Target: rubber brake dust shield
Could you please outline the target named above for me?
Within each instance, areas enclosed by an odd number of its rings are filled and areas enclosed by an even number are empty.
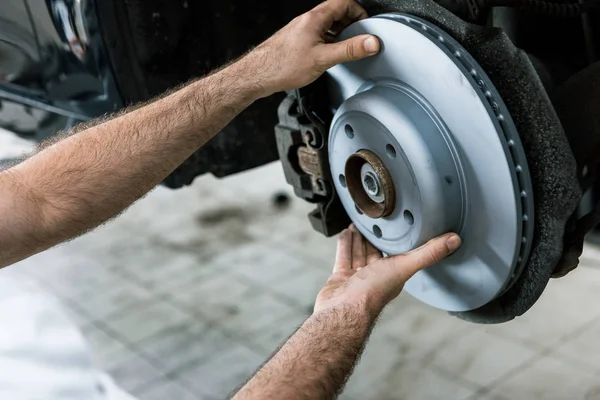
[[[451,231],[458,232],[464,241],[457,253],[433,267],[418,273],[405,285],[405,290],[422,301],[440,309],[458,312],[476,309],[490,302],[510,287],[526,264],[533,237],[533,198],[531,180],[524,151],[514,124],[502,99],[482,69],[460,45],[442,30],[419,18],[402,14],[385,14],[354,23],[342,33],[340,40],[366,33],[378,36],[383,48],[378,56],[337,66],[329,71],[330,97],[335,114],[330,128],[329,155],[332,174],[342,204],[361,233],[385,254],[398,254],[416,248],[435,236]]]

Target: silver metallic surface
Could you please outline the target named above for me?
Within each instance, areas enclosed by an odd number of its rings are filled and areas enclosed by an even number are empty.
[[[349,156],[362,149],[368,149],[375,153],[384,164],[391,176],[395,187],[396,203],[393,213],[387,218],[376,220],[383,234],[381,238],[373,237],[373,220],[366,215],[358,216],[354,223],[363,227],[369,239],[373,239],[376,246],[387,253],[398,254],[409,250],[435,236],[448,230],[460,230],[464,213],[464,180],[455,147],[449,133],[442,120],[418,93],[406,85],[388,80],[381,80],[363,85],[355,95],[348,99],[339,107],[332,123],[329,143],[331,167],[334,173],[344,166]],[[347,190],[339,194],[346,209],[351,208],[351,199]],[[405,223],[403,215],[406,210],[419,218],[412,224]],[[355,134],[351,139],[343,133],[344,126],[352,126]],[[390,157],[386,149],[390,145],[396,149],[395,157]]]
[[[475,61],[453,39],[431,24],[406,15],[389,14],[354,23],[344,32],[339,40],[365,33],[375,34],[382,41],[382,51],[376,57],[339,66],[329,70],[332,105],[336,113],[331,127],[329,143],[332,176],[339,175],[347,158],[360,149],[370,149],[384,161],[394,180],[397,201],[394,213],[387,218],[375,220],[358,213],[347,191],[336,181],[336,189],[346,210],[357,227],[370,241],[385,253],[396,254],[415,248],[434,236],[455,230],[463,237],[463,245],[457,253],[435,266],[416,274],[404,289],[427,304],[450,311],[466,311],[480,307],[500,295],[519,273],[527,258],[533,233],[533,203],[529,173],[518,135],[506,108],[490,81]],[[343,132],[345,125],[351,125],[355,134],[351,138]]]

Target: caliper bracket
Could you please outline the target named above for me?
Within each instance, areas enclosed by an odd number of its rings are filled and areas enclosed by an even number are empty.
[[[292,185],[297,196],[317,205],[316,209],[308,215],[311,224],[314,229],[328,237],[336,234],[348,226],[350,220],[339,200],[333,186],[329,165],[327,144],[328,138],[328,128],[331,117],[330,112],[326,111],[326,102],[314,100],[328,96],[315,96],[313,90],[301,89],[288,94],[278,108],[279,123],[275,128],[278,150],[287,182]],[[312,86],[318,88],[324,85],[322,81]],[[327,121],[321,119],[326,115]]]

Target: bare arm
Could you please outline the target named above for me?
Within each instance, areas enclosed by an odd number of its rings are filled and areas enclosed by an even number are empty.
[[[418,271],[440,261],[454,251],[461,244],[458,236],[451,234],[434,239],[422,247],[407,254],[386,259],[362,237],[355,228],[351,227],[340,235],[334,272],[317,298],[314,313],[282,347],[251,379],[234,397],[235,400],[278,399],[299,400],[303,399],[326,400],[335,398],[341,391],[361,353],[378,316],[385,306],[400,293],[405,282]]]
[[[197,148],[205,143],[256,97],[257,89],[243,81],[244,72],[237,64],[207,78],[193,83],[181,90],[153,103],[63,139],[22,163],[0,175],[0,217],[0,263],[6,265],[91,229],[120,212],[159,183]]]
[[[318,400],[333,399],[338,395],[348,378],[368,338],[374,322],[367,310],[349,306],[336,308],[313,314],[273,357],[234,398],[235,400],[268,399],[283,399],[296,400],[305,399]]]
[[[52,145],[12,169],[0,173],[0,267],[6,266],[91,229],[121,212],[163,180],[181,163],[216,134],[240,112],[256,100],[276,92],[304,86],[315,80],[328,68],[338,63],[364,57],[376,53],[379,45],[376,39],[365,42],[368,36],[354,38],[342,43],[327,44],[326,31],[340,21],[346,22],[366,16],[363,9],[352,0],[329,0],[310,12],[296,19],[245,57],[228,67],[148,105],[83,130]]]

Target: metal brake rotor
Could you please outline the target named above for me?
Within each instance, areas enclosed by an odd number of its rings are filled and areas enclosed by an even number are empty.
[[[513,122],[500,96],[483,70],[457,42],[443,31],[426,21],[405,14],[386,14],[354,23],[342,33],[340,40],[366,33],[378,36],[383,46],[379,55],[370,58],[337,66],[329,71],[331,105],[335,113],[330,129],[329,154],[332,175],[343,206],[361,233],[385,254],[400,254],[420,246],[433,237],[450,231],[459,232],[464,245],[455,254],[438,264],[415,275],[405,286],[405,290],[422,301],[440,309],[457,312],[475,309],[493,300],[512,284],[527,261],[533,235],[533,201],[531,180],[523,148]]]

